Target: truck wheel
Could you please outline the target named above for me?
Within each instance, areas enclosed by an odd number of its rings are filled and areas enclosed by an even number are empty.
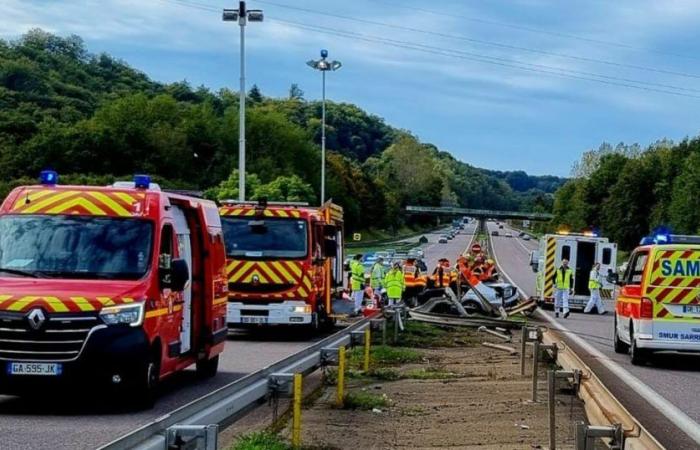
[[[159,380],[159,366],[153,357],[148,361],[144,362],[136,372],[135,378],[131,384],[132,388],[129,394],[131,400],[130,404],[137,409],[148,409],[152,408],[155,402],[157,389]]]
[[[617,321],[617,317],[615,317],[614,322],[614,351],[619,354],[629,354],[629,345],[620,340],[618,333]]]
[[[219,354],[213,358],[209,359],[198,360],[196,364],[196,373],[199,378],[212,378],[217,374],[219,361]]]
[[[632,364],[638,366],[645,365],[648,360],[648,352],[643,349],[638,348],[633,332],[632,327],[630,327],[630,352],[631,360]]]

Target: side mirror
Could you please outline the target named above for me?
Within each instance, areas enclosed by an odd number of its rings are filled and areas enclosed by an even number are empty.
[[[337,241],[336,241],[332,239],[325,239],[324,242],[324,253],[326,257],[333,258],[337,257],[337,249],[338,251]]]
[[[606,278],[608,282],[616,285],[620,286],[623,284],[619,279],[619,275],[616,273],[611,272],[610,270]]]
[[[176,291],[183,291],[186,287],[189,280],[189,268],[187,262],[183,259],[174,259],[171,264],[170,273],[170,286],[171,290]]]

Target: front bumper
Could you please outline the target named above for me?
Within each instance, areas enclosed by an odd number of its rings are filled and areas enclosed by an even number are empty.
[[[127,325],[103,327],[96,330],[88,337],[83,349],[76,359],[71,361],[52,361],[43,359],[35,362],[61,364],[62,369],[59,376],[10,375],[8,367],[11,362],[16,361],[30,362],[25,358],[14,360],[0,359],[0,394],[19,395],[44,391],[59,393],[64,388],[83,390],[85,386],[120,387],[135,381],[150,353],[149,341],[142,327],[134,328]],[[115,375],[121,380],[118,384],[112,383]]]
[[[314,319],[314,314],[310,305],[301,300],[288,300],[280,303],[245,304],[241,302],[229,302],[227,306],[227,321],[230,327],[248,326],[255,325],[310,325]]]

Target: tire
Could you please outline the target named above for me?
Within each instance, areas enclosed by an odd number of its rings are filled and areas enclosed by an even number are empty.
[[[619,354],[628,354],[630,349],[629,345],[619,339],[617,323],[617,316],[615,316],[614,323],[614,351]]]
[[[646,350],[638,348],[636,344],[632,327],[630,327],[630,356],[632,365],[641,366],[647,364],[649,354]]]
[[[217,374],[219,361],[219,355],[218,355],[210,359],[205,359],[197,361],[196,366],[196,372],[198,377],[204,379],[213,377]]]
[[[159,369],[160,360],[156,361],[155,356],[151,356],[149,360],[142,363],[135,374],[135,378],[132,382],[129,390],[128,395],[130,405],[137,409],[151,409],[154,405],[160,376]]]

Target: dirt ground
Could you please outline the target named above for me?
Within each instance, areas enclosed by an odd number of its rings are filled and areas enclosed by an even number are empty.
[[[530,365],[524,378],[519,375],[519,356],[480,346],[481,341],[496,342],[487,336],[461,330],[458,341],[462,346],[421,349],[422,362],[393,367],[403,376],[412,377],[393,381],[382,381],[372,378],[348,379],[348,391],[385,395],[389,400],[390,405],[373,410],[358,410],[338,409],[334,407],[335,387],[328,387],[317,401],[303,410],[302,435],[304,447],[310,448],[363,450],[368,449],[527,449],[548,447],[548,418],[546,376],[545,370],[541,370],[538,393],[539,403],[531,403],[531,386]],[[585,419],[582,403],[570,393],[568,384],[562,381],[556,397],[557,448],[574,448],[573,422]],[[416,379],[410,375],[417,369],[438,370],[442,379]],[[288,427],[281,434],[288,437],[290,432]],[[511,345],[520,348],[515,337]]]

